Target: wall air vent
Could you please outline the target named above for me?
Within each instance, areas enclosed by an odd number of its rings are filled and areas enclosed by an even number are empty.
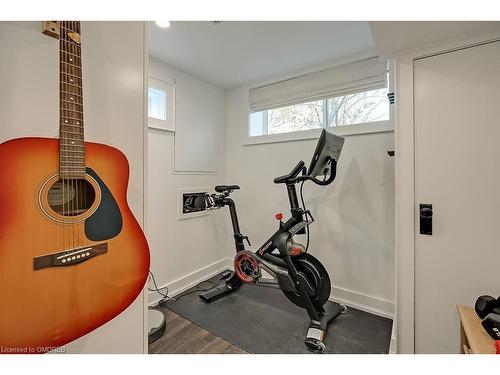
[[[388,99],[390,103],[390,104],[394,104],[395,99],[395,95],[394,92],[391,92],[387,94]]]

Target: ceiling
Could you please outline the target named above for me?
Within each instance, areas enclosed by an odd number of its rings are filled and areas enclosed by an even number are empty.
[[[154,22],[149,22],[149,53],[151,57],[164,62],[178,69],[224,89],[230,89],[246,84],[251,84],[317,69],[331,64],[373,55],[388,57],[400,51],[426,46],[464,36],[477,35],[500,30],[500,22],[432,22],[428,21],[402,22],[326,21],[322,22],[282,21],[249,21],[235,22],[227,21],[216,23],[209,21],[175,21],[166,29],[159,28]]]
[[[366,56],[374,53],[374,44],[368,22],[294,22],[288,21],[234,22],[226,21],[219,23],[207,21],[173,21],[168,29],[159,28],[153,21],[149,25],[149,53],[151,57],[161,61],[212,84],[225,89],[229,89],[312,68],[345,60],[353,57]]]
[[[442,21],[437,22],[429,21],[404,22],[402,21],[379,21],[377,22],[369,22],[371,31],[374,39],[376,48],[379,56],[386,57],[391,56],[398,52],[430,45],[469,36],[480,35],[490,32],[500,31],[500,22]]]

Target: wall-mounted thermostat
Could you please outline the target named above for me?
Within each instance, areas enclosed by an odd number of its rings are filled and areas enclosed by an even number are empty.
[[[179,214],[178,216],[179,220],[202,216],[208,214],[206,208],[204,196],[210,190],[207,186],[202,188],[187,188],[179,189]]]

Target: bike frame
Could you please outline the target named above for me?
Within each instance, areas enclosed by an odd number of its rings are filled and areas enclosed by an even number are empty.
[[[279,228],[255,253],[258,257],[275,265],[286,269],[291,280],[288,290],[298,292],[302,298],[309,316],[314,321],[320,321],[320,315],[323,311],[323,306],[318,304],[314,304],[308,296],[303,278],[297,271],[291,259],[288,249],[290,242],[295,234],[304,234],[306,227],[314,221],[309,212],[305,211],[299,206],[296,188],[297,181],[286,183],[292,217],[284,223],[280,221]],[[221,201],[223,207],[228,205],[233,228],[236,252],[245,251],[245,246],[243,241],[246,239],[250,245],[248,237],[241,234],[235,204],[231,198],[226,197]],[[276,248],[279,251],[281,258],[271,254]],[[262,286],[267,286],[264,282]],[[234,287],[239,284],[235,283]]]
[[[314,267],[313,272],[318,275],[317,268],[322,268],[320,278],[330,281],[326,271],[318,260],[312,256],[303,253],[303,246],[293,242],[294,234],[306,234],[306,227],[314,221],[310,213],[299,205],[296,188],[297,184],[310,180],[321,186],[329,185],[335,179],[337,162],[344,140],[323,129],[308,171],[302,160],[286,175],[274,178],[274,183],[286,185],[290,205],[291,217],[284,223],[278,215],[280,222],[278,230],[254,253],[245,249],[244,239],[251,245],[248,238],[241,233],[234,201],[229,196],[232,191],[240,188],[236,185],[220,185],[215,187],[215,191],[222,194],[206,194],[205,198],[207,209],[217,209],[225,206],[229,207],[233,230],[236,252],[234,263],[234,272],[230,273],[223,285],[217,285],[199,295],[201,300],[208,303],[226,294],[233,292],[245,282],[258,286],[279,287],[291,302],[306,309],[311,321],[306,336],[305,343],[312,351],[323,352],[326,348],[323,341],[329,323],[347,308],[336,302],[326,303],[328,290],[322,289],[324,285],[313,285],[314,281],[310,280],[305,267]],[[272,281],[262,277],[260,268],[274,276]],[[297,272],[296,263],[302,272]],[[318,298],[318,291],[324,293]],[[279,251],[279,255],[274,253],[275,249]],[[323,181],[317,178],[323,176]],[[310,266],[311,260],[315,265]]]
[[[276,241],[284,232],[292,235],[305,233],[305,228],[314,221],[309,212],[306,212],[299,206],[295,183],[287,184],[287,189],[292,217],[284,223],[280,221],[280,227],[255,253],[261,256],[272,253],[276,249],[280,250],[277,245]],[[244,240],[249,238],[241,234],[239,224],[238,218],[234,201],[230,198],[227,197],[222,200],[222,205],[229,207],[235,241],[236,252],[245,250]],[[281,256],[285,254],[280,251]]]

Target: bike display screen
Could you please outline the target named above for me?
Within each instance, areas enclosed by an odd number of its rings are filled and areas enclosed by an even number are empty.
[[[338,161],[345,139],[323,129],[311,161],[307,174],[312,177],[323,176],[329,174],[331,167],[331,160]]]

